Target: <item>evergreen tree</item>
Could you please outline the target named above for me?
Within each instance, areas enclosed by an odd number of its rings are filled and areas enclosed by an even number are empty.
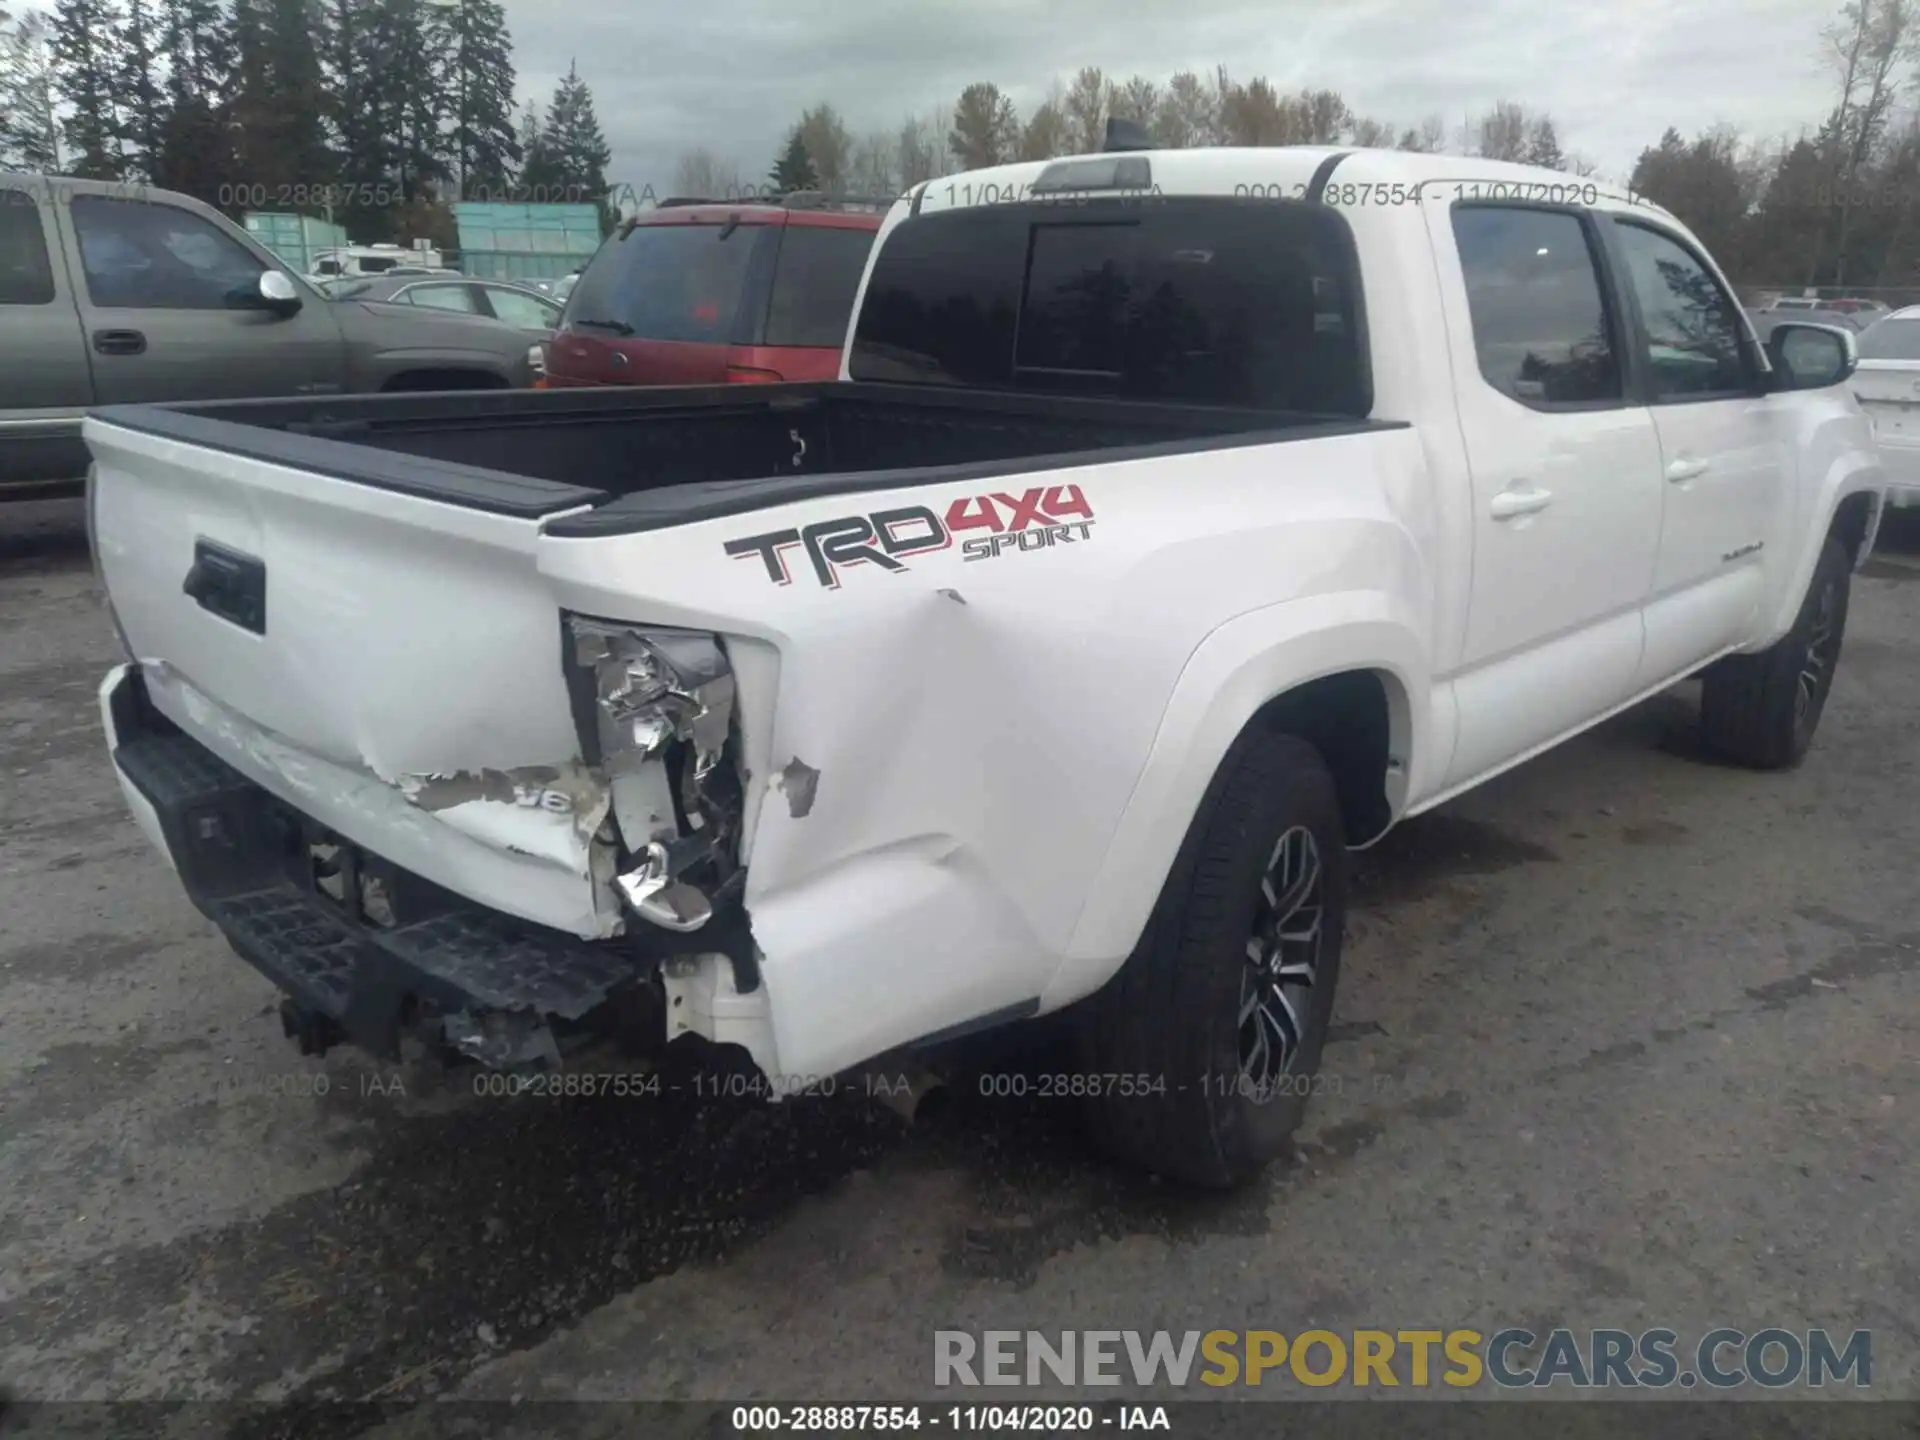
[[[542,119],[537,100],[529,99],[526,103],[520,129],[522,165],[515,193],[517,197],[530,200],[537,194],[546,194],[560,184],[560,166]]]
[[[160,83],[156,78],[160,42],[158,18],[153,0],[126,0],[125,19],[113,71],[113,91],[119,123],[117,133],[129,173],[151,181],[158,182],[168,115]]]
[[[419,0],[371,0],[370,39],[377,64],[369,73],[371,96],[382,130],[394,148],[389,169],[389,183],[403,201],[430,194],[436,184],[448,178],[447,141],[441,130],[448,108],[443,94],[441,69],[431,51],[427,7]]]
[[[1558,142],[1556,127],[1550,116],[1542,115],[1535,118],[1529,126],[1525,157],[1527,163],[1554,169],[1565,169],[1567,162]]]
[[[329,102],[328,119],[337,151],[340,203],[333,218],[355,235],[386,234],[388,218],[398,202],[395,178],[399,155],[397,139],[387,127],[388,107],[378,89],[386,58],[381,54],[379,25],[367,0],[332,0],[323,48]]]
[[[445,59],[439,90],[450,102],[450,159],[459,196],[484,200],[504,193],[523,154],[514,121],[514,70],[504,12],[497,0],[460,0],[452,7],[435,9],[435,48]]]
[[[118,138],[121,126],[115,103],[119,57],[117,44],[120,16],[113,0],[58,0],[53,27],[52,46],[58,95],[70,109],[61,126],[69,149],[72,173],[80,178],[115,179],[124,178],[124,163]]]
[[[233,23],[235,65],[231,114],[236,138],[236,181],[256,195],[265,194],[269,208],[279,208],[284,196],[289,207],[310,210],[320,208],[297,197],[323,192],[334,178],[323,123],[325,93],[311,0],[235,0]]]
[[[557,187],[549,182],[548,198],[568,203],[595,203],[599,209],[603,234],[610,231],[616,218],[608,201],[609,186],[605,172],[612,156],[596,117],[591,91],[577,73],[577,66],[570,63],[569,71],[557,87],[545,120],[543,146],[558,179]]]
[[[162,102],[165,112],[159,151],[152,171],[154,183],[191,194],[210,204],[218,204],[220,185],[231,183],[237,174],[225,99],[232,69],[231,38],[220,0],[161,0],[158,12],[158,47],[167,72]]]
[[[800,128],[796,126],[790,133],[785,147],[769,174],[769,181],[775,192],[781,194],[817,188],[819,182],[813,163],[808,153]]]

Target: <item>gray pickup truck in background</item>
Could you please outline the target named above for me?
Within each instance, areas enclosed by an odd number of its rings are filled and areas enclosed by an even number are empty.
[[[79,493],[90,458],[80,437],[81,417],[90,406],[125,403],[526,386],[538,361],[525,331],[484,316],[329,298],[215,210],[190,197],[141,185],[0,172],[0,501]]]

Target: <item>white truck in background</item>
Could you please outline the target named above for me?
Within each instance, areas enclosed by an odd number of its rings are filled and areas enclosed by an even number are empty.
[[[1796,764],[1812,740],[1840,653],[1850,574],[1872,547],[1883,495],[1873,440],[1848,387],[1854,343],[1838,331],[1787,323],[1761,348],[1717,267],[1674,217],[1606,185],[1527,167],[1406,153],[1285,148],[1108,153],[930,180],[896,203],[873,249],[838,384],[398,396],[117,408],[87,419],[96,554],[128,656],[101,690],[109,744],[132,813],[238,951],[286,992],[285,1024],[311,1050],[345,1039],[388,1055],[406,1034],[493,1066],[551,1065],[616,1012],[653,1035],[742,1046],[777,1092],[967,1030],[1074,1007],[1077,1087],[1104,1142],[1139,1163],[1199,1185],[1234,1184],[1274,1154],[1300,1118],[1333,1008],[1351,848],[1702,670],[1704,739],[1718,753],[1763,770]]]

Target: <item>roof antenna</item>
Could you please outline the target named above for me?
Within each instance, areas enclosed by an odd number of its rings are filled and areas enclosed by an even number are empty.
[[[1105,140],[1102,149],[1104,153],[1147,151],[1157,148],[1154,139],[1144,125],[1132,119],[1111,115],[1106,122]]]

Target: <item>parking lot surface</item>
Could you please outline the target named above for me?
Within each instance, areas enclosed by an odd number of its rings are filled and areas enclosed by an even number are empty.
[[[1796,773],[1760,776],[1700,759],[1691,686],[1673,692],[1397,831],[1361,860],[1326,1082],[1289,1161],[1239,1195],[1195,1197],[1106,1164],[1084,1149],[1065,1104],[947,1091],[910,1124],[885,1105],[847,1095],[784,1103],[475,1096],[472,1084],[333,1055],[303,1060],[281,1034],[273,989],[231,954],[128,820],[103,752],[93,693],[116,648],[93,584],[77,505],[0,506],[0,1387],[22,1398],[420,1399],[426,1397],[924,1399],[937,1329],[1477,1328],[1872,1329],[1875,1395],[1920,1398],[1920,1181],[1920,526],[1896,526],[1856,587],[1839,677],[1811,757]]]

